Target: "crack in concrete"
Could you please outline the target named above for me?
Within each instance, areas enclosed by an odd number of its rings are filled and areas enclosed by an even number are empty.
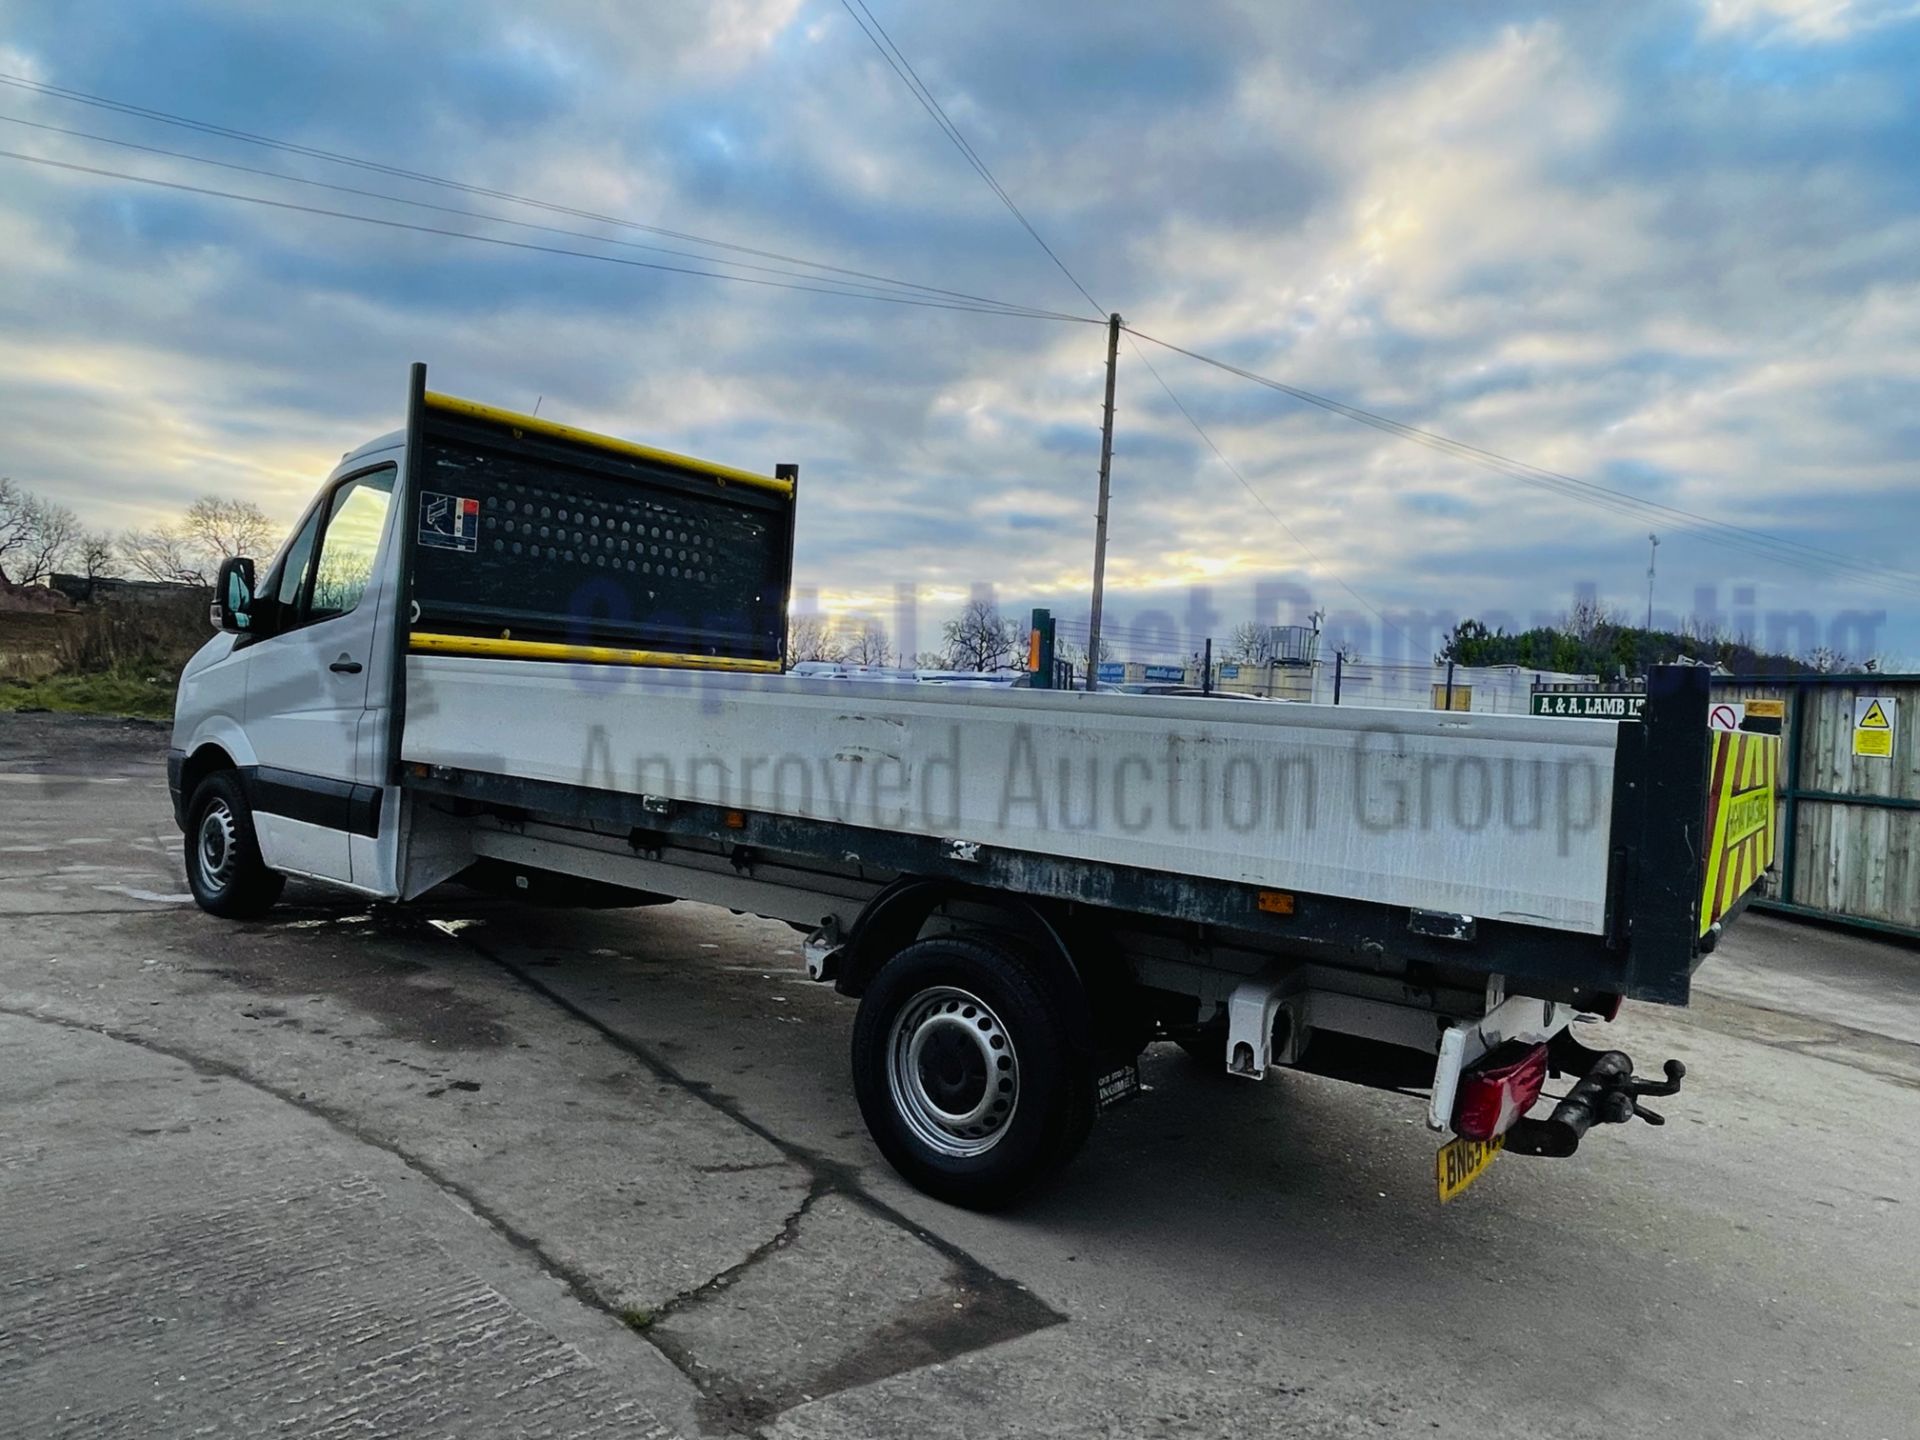
[[[563,1285],[577,1300],[621,1321],[620,1308],[584,1274],[548,1255],[534,1239],[522,1232],[461,1185],[383,1137],[369,1131],[335,1109],[299,1094],[291,1093],[228,1062],[203,1056],[128,1030],[48,1012],[28,1010],[0,1003],[0,1015],[100,1036],[185,1064],[198,1074],[235,1081],[316,1118],[352,1140],[385,1153],[434,1186],[538,1264],[543,1271]]]
[[[741,1260],[697,1286],[677,1293],[653,1312],[644,1337],[700,1390],[703,1398],[701,1417],[730,1434],[754,1434],[762,1424],[793,1402],[771,1406],[753,1396],[750,1388],[725,1372],[700,1362],[691,1347],[671,1334],[657,1329],[660,1323],[726,1289],[765,1260],[792,1245],[798,1237],[801,1222],[815,1203],[834,1191],[816,1180],[798,1206],[785,1218],[779,1231]]]
[[[732,1162],[691,1166],[694,1172],[704,1174],[738,1174],[784,1167],[788,1162],[783,1159],[778,1161],[754,1162]]]
[[[773,1254],[789,1246],[797,1238],[801,1220],[818,1201],[834,1191],[827,1185],[816,1179],[797,1207],[784,1219],[780,1228],[774,1235],[751,1251],[747,1256],[698,1285],[677,1293],[662,1304],[653,1314],[656,1323],[701,1301],[716,1292],[729,1286],[742,1275]],[[669,1347],[661,1342],[664,1337],[651,1337],[664,1351]]]
[[[1018,1295],[1027,1314],[1004,1339],[1063,1323],[1068,1318],[940,1236],[925,1229],[865,1189],[853,1168],[779,1135],[745,1113],[731,1097],[683,1073],[465,931],[451,933],[427,923],[428,917],[381,904],[373,909],[374,923],[415,937],[457,941],[509,975],[524,988],[586,1026],[649,1070],[658,1080],[682,1090],[768,1143],[784,1158],[763,1164],[698,1168],[743,1171],[790,1163],[803,1169],[811,1181],[806,1195],[775,1234],[734,1265],[670,1298],[654,1313],[658,1319],[683,1311],[731,1285],[756,1266],[792,1244],[808,1211],[826,1195],[838,1195],[880,1221],[913,1236],[948,1261],[957,1288],[973,1293],[1004,1291]],[[726,1433],[748,1434],[801,1397],[784,1397],[771,1408],[730,1377],[701,1364],[671,1337],[628,1325],[625,1307],[603,1293],[585,1273],[550,1256],[541,1246],[462,1185],[334,1107],[281,1088],[239,1067],[114,1026],[0,1004],[0,1014],[100,1035],[182,1062],[201,1074],[232,1079],[317,1118],[356,1141],[390,1155],[444,1193],[536,1263],[580,1301],[622,1322],[624,1330],[667,1359],[706,1397],[705,1417]],[[867,1365],[858,1353],[845,1358],[806,1392],[813,1399],[893,1372]],[[85,913],[157,916],[161,911],[145,909],[44,912],[47,916]],[[978,1339],[952,1348],[954,1353],[978,1347]]]
[[[954,1243],[924,1228],[866,1189],[855,1168],[779,1135],[744,1112],[734,1100],[707,1083],[688,1076],[519,965],[484,946],[466,929],[453,934],[423,925],[428,932],[464,944],[640,1062],[662,1082],[676,1086],[741,1125],[808,1172],[817,1187],[836,1193],[875,1217],[910,1233],[955,1265],[969,1284],[1011,1284]],[[1057,1322],[1069,1317],[1054,1311]]]
[[[939,1326],[922,1323],[923,1317],[905,1316],[863,1348],[816,1377],[804,1393],[789,1393],[770,1401],[756,1397],[735,1379],[703,1365],[668,1335],[645,1332],[655,1348],[692,1380],[709,1400],[708,1418],[729,1431],[750,1431],[803,1398],[813,1399],[992,1343],[1065,1323],[1068,1317],[988,1267],[954,1243],[922,1227],[867,1190],[852,1167],[781,1136],[744,1112],[733,1098],[685,1074],[578,1003],[481,942],[469,929],[443,930],[394,910],[384,918],[462,944],[638,1061],[660,1081],[683,1090],[765,1141],[811,1177],[808,1193],[775,1236],[724,1272],[666,1302],[657,1317],[683,1312],[726,1287],[794,1242],[806,1214],[823,1198],[832,1194],[911,1236],[947,1261],[952,1284],[959,1293],[1000,1296],[1006,1311],[1005,1332],[989,1338],[977,1328],[950,1334],[943,1315]],[[916,1330],[926,1357],[907,1367],[875,1362],[874,1355],[894,1350],[903,1328]]]

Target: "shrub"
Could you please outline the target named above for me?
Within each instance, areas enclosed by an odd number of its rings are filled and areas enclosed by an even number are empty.
[[[83,608],[60,632],[54,653],[63,674],[142,674],[171,682],[208,636],[207,593],[198,589],[136,598],[109,596]]]

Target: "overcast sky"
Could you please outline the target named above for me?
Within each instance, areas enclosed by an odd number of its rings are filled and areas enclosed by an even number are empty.
[[[867,0],[955,123],[1091,295],[1147,333],[1502,455],[1900,572],[1920,565],[1920,5],[1856,0],[1714,0],[1554,7],[1431,3],[910,4]],[[798,581],[830,608],[869,607],[892,625],[897,586],[918,587],[920,645],[972,586],[1083,617],[1090,569],[1104,331],[1090,324],[922,309],[700,279],[263,208],[0,159],[0,471],[109,528],[158,520],[205,492],[250,496],[288,523],[342,451],[400,423],[406,363],[426,359],[436,388],[758,469],[801,463]],[[965,164],[836,0],[279,5],[0,0],[0,73],[698,235],[1082,316],[1091,308]],[[1920,584],[1787,565],[1436,453],[1147,345],[1142,349],[1268,508],[1252,499],[1123,343],[1108,574],[1111,616],[1224,635],[1261,601],[1285,620],[1304,595],[1370,655],[1429,651],[1428,629],[1459,616],[1555,614],[1582,586],[1643,617],[1649,528],[1662,531],[1656,609],[1673,619],[1709,589],[1711,619],[1801,648],[1818,640],[1920,660]],[[634,242],[681,243],[287,154],[0,85],[0,115]],[[4,122],[0,149],[333,209],[672,264],[695,262],[323,191]],[[1177,645],[1121,630],[1123,654]]]

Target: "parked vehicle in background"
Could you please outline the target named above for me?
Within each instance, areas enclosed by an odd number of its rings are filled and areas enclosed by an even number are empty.
[[[1103,690],[1118,693],[1250,701],[1264,701],[1265,697],[1220,690],[1209,691],[1197,686],[1162,684],[1122,683],[1117,685],[1103,686]]]

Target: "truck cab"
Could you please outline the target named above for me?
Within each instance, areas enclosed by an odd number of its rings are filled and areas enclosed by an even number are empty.
[[[255,857],[274,876],[298,875],[389,899],[397,894],[395,827],[382,834],[382,815],[392,815],[384,719],[390,680],[394,493],[405,455],[405,433],[395,431],[348,454],[329,476],[263,572],[244,559],[225,563],[216,584],[213,620],[220,628],[184,668],[177,700],[169,772],[177,820],[192,838],[188,877],[201,904],[235,913],[270,903],[279,886],[266,880],[227,894]],[[214,793],[193,804],[203,779],[224,772],[239,795]]]

